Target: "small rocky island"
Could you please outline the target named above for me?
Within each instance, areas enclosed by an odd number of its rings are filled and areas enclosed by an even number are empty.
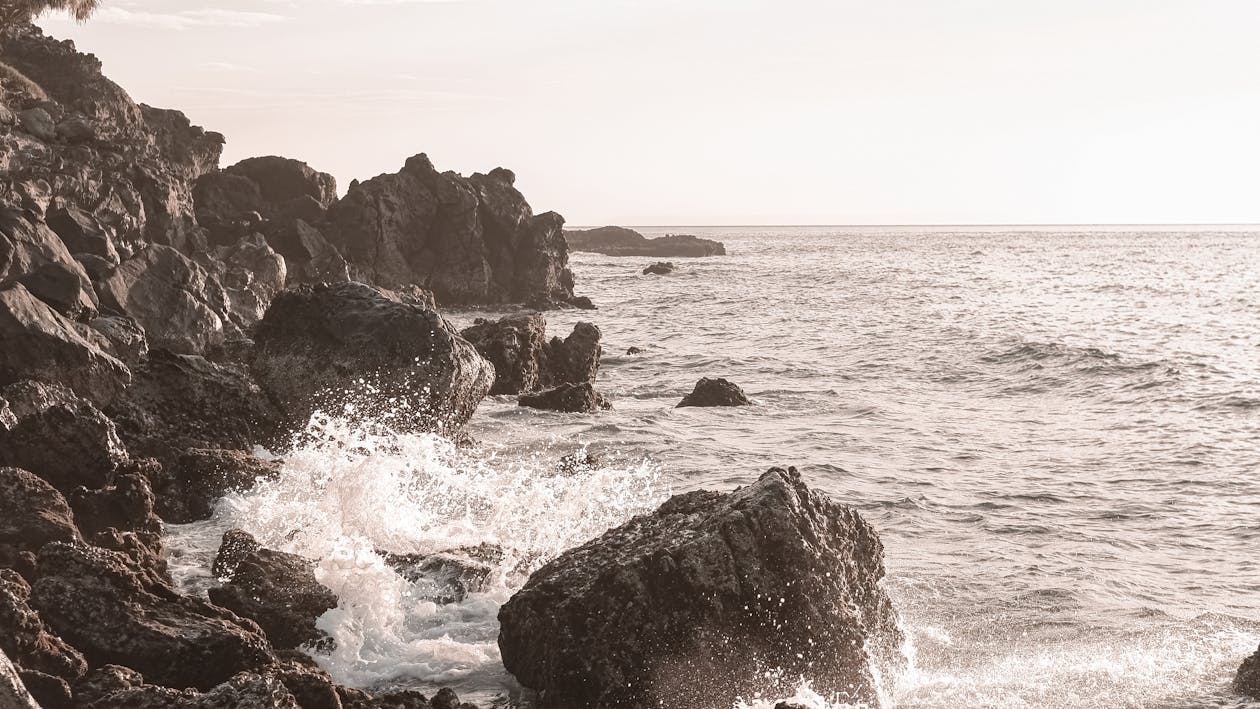
[[[570,250],[597,253],[613,256],[642,256],[663,258],[680,257],[702,257],[726,255],[725,246],[719,242],[690,235],[668,235],[650,239],[631,229],[615,226],[608,226],[587,230],[565,230],[564,235]]]

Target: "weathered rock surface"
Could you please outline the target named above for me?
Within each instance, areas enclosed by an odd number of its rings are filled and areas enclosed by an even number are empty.
[[[48,630],[39,614],[29,604],[31,589],[26,580],[12,569],[0,569],[0,650],[23,669],[40,672],[72,681],[87,671],[87,664],[82,654]]]
[[[121,361],[128,367],[134,369],[147,357],[149,349],[145,331],[134,319],[123,316],[103,316],[91,320],[87,325],[105,339],[101,350]]]
[[[773,690],[764,672],[777,668],[792,689],[800,676],[812,678],[815,691],[857,702],[877,702],[871,662],[896,664],[902,638],[891,603],[883,587],[883,547],[875,531],[853,510],[807,488],[796,471],[773,468],[753,484],[730,493],[700,491],[676,496],[649,515],[642,515],[545,565],[501,608],[499,642],[505,666],[523,684],[540,692],[540,707],[581,707],[731,706],[736,697]]]
[[[461,548],[428,554],[402,554],[384,553],[384,561],[415,586],[414,594],[420,598],[442,604],[461,602],[471,593],[485,591],[496,567],[503,559],[503,549],[484,544],[476,547]]]
[[[722,378],[702,378],[697,383],[693,391],[684,397],[676,407],[713,407],[750,405],[752,403],[738,386]]]
[[[438,173],[424,154],[410,158],[401,171],[351,185],[345,197],[330,208],[328,237],[351,264],[355,278],[393,289],[412,284],[433,290],[442,304],[520,302],[539,298],[563,302],[573,298],[571,274],[567,270],[567,250],[561,231],[563,218],[551,211],[537,216],[514,186],[515,174],[502,168],[465,178],[452,172]]]
[[[18,670],[6,656],[4,652],[0,651],[0,709],[41,709],[31,696],[21,681]]]
[[[1246,659],[1239,668],[1233,683],[1234,690],[1243,695],[1260,700],[1260,648],[1255,653]]]
[[[518,406],[572,413],[588,413],[611,408],[611,405],[588,381],[580,384],[566,383],[553,388],[533,393],[522,394],[518,398]]]
[[[80,485],[98,487],[108,484],[119,467],[130,459],[115,429],[113,422],[89,402],[80,398],[63,386],[32,381],[21,381],[0,389],[0,464],[23,468],[36,474],[64,493]]]
[[[120,532],[133,532],[152,551],[159,552],[161,548],[162,523],[155,513],[155,498],[148,479],[137,472],[127,472],[117,476],[110,485],[97,489],[78,488],[70,493],[69,500],[77,526],[84,536],[91,537],[112,528]]]
[[[37,553],[44,544],[54,541],[73,541],[80,538],[71,509],[63,495],[41,478],[25,470],[11,467],[0,467],[0,567],[22,566],[20,555]]]
[[[605,254],[615,256],[684,257],[700,257],[726,255],[724,245],[719,242],[690,235],[670,235],[649,239],[636,231],[622,227],[609,226],[588,230],[565,230],[564,235],[570,250]]]
[[[258,623],[274,646],[279,649],[290,649],[325,638],[326,634],[315,627],[315,622],[324,612],[337,606],[337,598],[331,590],[316,581],[312,562],[300,556],[262,548],[252,536],[241,530],[233,529],[224,534],[222,542],[213,564],[212,571],[224,584],[209,590],[210,601]]]
[[[211,516],[215,502],[229,492],[249,489],[258,479],[271,479],[278,475],[281,466],[278,462],[261,460],[245,451],[236,450],[191,448],[183,452],[171,466],[172,473],[169,486],[159,491],[158,510],[164,520],[175,523],[186,523],[206,519]]]
[[[672,273],[675,268],[674,264],[671,262],[656,262],[644,268],[642,272],[643,275],[666,275]]]
[[[98,406],[107,405],[131,382],[131,373],[125,365],[80,335],[73,323],[33,296],[20,283],[0,290],[0,343],[0,386],[27,379],[63,384]]]
[[[180,595],[153,570],[136,566],[125,554],[85,545],[59,542],[46,545],[39,554],[31,601],[49,627],[83,653],[92,665],[124,664],[141,672],[151,681],[168,687],[209,689],[237,673],[274,663],[270,646],[253,623],[199,599]]]
[[[89,675],[77,688],[76,701],[86,709],[315,709],[299,703],[286,686],[279,672],[270,671],[238,673],[226,681],[205,692],[189,689],[180,690],[146,683],[142,675],[128,668],[115,665],[107,665]]]
[[[407,302],[396,294],[359,283],[329,285],[302,286],[278,295],[255,332],[256,345],[252,367],[260,385],[278,402],[292,421],[302,426],[316,410],[340,415],[348,401],[359,406],[354,415],[368,415],[401,431],[459,430],[491,388],[494,368],[436,312]],[[393,409],[381,411],[384,401]]]
[[[496,378],[490,394],[516,394],[569,383],[594,382],[602,353],[600,329],[589,323],[579,322],[569,336],[562,340],[557,337],[547,340],[545,319],[540,313],[520,313],[506,316],[495,322],[480,319],[460,334],[494,365]]]
[[[313,221],[322,220],[325,212],[336,200],[336,183],[331,175],[317,171],[301,161],[275,156],[266,156],[246,159],[219,172],[213,172],[201,177],[194,187],[195,208],[199,224],[210,230],[217,243],[230,243],[243,232],[258,226],[254,221],[254,214],[266,221],[281,221],[294,218],[304,218]]]
[[[120,435],[134,455],[155,457],[168,466],[189,448],[248,449],[254,445],[270,443],[281,432],[282,416],[255,382],[249,372],[239,365],[214,363],[196,355],[179,355],[163,350],[153,350],[145,363],[136,368],[134,384],[106,411],[117,424]]]

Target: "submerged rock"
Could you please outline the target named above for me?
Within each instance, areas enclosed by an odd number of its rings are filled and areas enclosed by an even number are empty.
[[[236,528],[225,533],[211,570],[225,585],[208,589],[211,601],[259,624],[276,649],[290,649],[328,637],[314,626],[316,621],[327,610],[337,607],[338,599],[332,591],[316,581],[312,562],[300,556],[262,548],[252,536]]]
[[[1234,690],[1246,696],[1260,700],[1260,648],[1255,653],[1246,659],[1239,668],[1233,683]]]
[[[753,484],[730,493],[700,491],[675,496],[651,514],[642,515],[545,565],[501,608],[499,644],[505,666],[522,684],[539,692],[540,708],[731,706],[738,696],[749,697],[769,689],[765,672],[776,669],[793,687],[801,675],[811,679],[816,692],[855,703],[877,701],[873,662],[888,670],[899,664],[902,635],[883,584],[883,547],[875,531],[853,510],[807,488],[796,470],[773,468]]]
[[[497,547],[483,544],[477,547],[464,548],[426,554],[383,554],[384,561],[416,587],[416,595],[439,604],[462,602],[468,594],[485,591],[497,565],[503,560],[503,550]]]
[[[752,403],[738,386],[722,378],[702,378],[697,383],[692,392],[684,397],[676,407],[713,407],[750,405]]]
[[[256,348],[252,366],[258,380],[294,423],[305,424],[316,411],[370,418],[400,431],[459,431],[489,390],[494,376],[493,367],[435,311],[407,302],[396,294],[357,282],[331,285],[301,286],[278,295],[255,333]]]
[[[588,381],[580,384],[566,383],[553,388],[534,393],[521,394],[518,398],[518,406],[572,413],[588,413],[612,408],[610,404]]]
[[[671,262],[656,262],[644,268],[642,272],[643,275],[666,275],[672,273],[675,268],[674,264]]]
[[[198,598],[180,595],[154,571],[137,565],[123,553],[75,543],[54,542],[45,546],[39,554],[31,601],[49,627],[83,653],[92,665],[121,664],[139,671],[152,681],[167,687],[209,689],[240,672],[274,663],[270,646],[255,624]]]
[[[612,256],[699,257],[725,255],[725,248],[720,242],[688,235],[670,235],[649,239],[634,230],[613,226],[585,230],[565,230],[564,236],[571,251],[594,252]]]

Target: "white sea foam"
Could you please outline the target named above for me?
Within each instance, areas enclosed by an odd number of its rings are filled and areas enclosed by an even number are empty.
[[[254,535],[264,546],[301,555],[316,561],[316,578],[337,593],[340,605],[320,618],[317,625],[336,640],[335,650],[314,657],[337,681],[355,686],[451,684],[460,689],[511,688],[511,680],[501,666],[497,644],[497,610],[533,570],[560,553],[639,513],[652,509],[669,495],[654,464],[595,466],[561,474],[555,460],[513,463],[460,450],[438,435],[391,435],[333,418],[315,417],[299,445],[285,455],[280,478],[223,498],[210,522],[172,530],[173,568],[185,587],[194,589],[212,583],[205,570],[223,530],[236,526]],[[485,589],[457,603],[438,605],[388,565],[378,552],[429,553],[484,544],[493,545],[504,551]]]

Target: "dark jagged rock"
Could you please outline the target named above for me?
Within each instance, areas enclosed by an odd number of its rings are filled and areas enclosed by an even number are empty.
[[[178,690],[170,687],[146,684],[140,675],[107,678],[90,687],[90,693],[79,692],[76,698],[85,709],[309,709],[299,703],[275,671],[243,672],[235,675],[225,682],[203,692],[192,689]],[[106,666],[116,672],[126,668]]]
[[[87,671],[87,663],[82,654],[49,630],[45,625],[39,613],[30,607],[31,588],[25,579],[11,569],[0,569],[0,650],[23,669],[37,671],[72,681]]]
[[[134,319],[124,316],[103,316],[92,320],[87,324],[103,337],[105,345],[102,350],[121,361],[129,368],[136,368],[148,355],[148,341],[144,330]]]
[[[22,669],[19,673],[23,683],[32,696],[39,704],[42,709],[73,709],[73,698],[69,684],[64,679],[38,671]]]
[[[271,226],[267,234],[267,239],[274,249],[283,256],[286,262],[288,283],[338,283],[351,281],[349,265],[338,250],[330,243],[320,231],[300,217]]]
[[[85,545],[56,542],[46,545],[39,554],[31,601],[49,627],[83,652],[93,666],[125,663],[156,683],[169,687],[209,689],[239,672],[272,664],[275,658],[257,626],[225,610],[194,597],[180,595],[153,570],[137,566],[122,553]]]
[[[101,258],[113,266],[120,264],[120,257],[104,226],[92,215],[74,206],[56,208],[50,211],[46,219],[48,225],[58,236],[71,254],[87,253]]]
[[[720,242],[688,235],[670,235],[649,239],[636,231],[622,227],[609,226],[588,230],[565,230],[564,235],[570,250],[597,253],[614,256],[685,257],[701,257],[725,255],[725,248]]]
[[[1239,668],[1233,682],[1233,688],[1236,692],[1260,701],[1260,648],[1255,653],[1246,659]]]
[[[436,312],[407,302],[396,294],[359,283],[329,285],[302,286],[278,295],[255,332],[256,345],[252,367],[260,385],[276,400],[295,423],[304,424],[317,409],[340,415],[347,401],[361,406],[353,414],[372,416],[401,431],[459,430],[491,388],[494,368]],[[380,402],[392,402],[393,410],[379,411]]]
[[[585,382],[580,384],[566,383],[553,388],[534,393],[521,394],[518,398],[518,406],[572,413],[587,413],[611,408],[611,404],[593,388],[591,383]]]
[[[274,296],[284,288],[287,280],[287,267],[285,259],[273,249],[261,235],[255,234],[228,246],[222,246],[199,256],[203,266],[221,283],[226,293],[228,306],[228,315],[232,323],[242,328],[248,328],[261,319]]]
[[[722,378],[702,378],[697,383],[693,391],[681,400],[677,407],[713,407],[750,405],[752,403],[738,386]]]
[[[545,565],[500,609],[500,646],[505,667],[524,685],[540,692],[540,707],[581,707],[731,706],[736,697],[774,689],[764,672],[778,668],[790,692],[799,676],[811,677],[815,691],[855,702],[877,703],[872,660],[890,671],[897,665],[902,637],[891,602],[880,582],[884,574],[882,545],[876,532],[853,510],[807,488],[796,471],[773,468],[753,484],[730,493],[700,491],[676,496],[649,515],[642,515]]]
[[[424,154],[410,158],[401,171],[351,185],[346,195],[329,210],[327,236],[351,264],[355,277],[393,290],[412,283],[433,290],[442,304],[522,302],[540,298],[566,302],[573,297],[571,275],[567,270],[567,250],[561,232],[563,218],[551,211],[537,216],[514,186],[514,174],[502,168],[465,178],[451,172],[438,173]]]
[[[213,572],[225,585],[208,590],[211,601],[259,624],[275,647],[279,649],[290,649],[325,638],[326,634],[315,627],[315,622],[324,612],[337,606],[337,598],[333,592],[316,581],[312,562],[299,556],[263,548],[247,533],[234,529],[225,534],[212,568]]]
[[[571,334],[563,340],[557,337],[547,340],[545,319],[540,313],[524,313],[505,316],[496,322],[479,320],[460,334],[494,365],[496,378],[490,394],[516,394],[569,383],[594,382],[602,352],[600,344],[601,334],[596,326],[583,322],[577,324]]]
[[[25,275],[19,281],[33,295],[50,306],[59,313],[73,320],[86,320],[96,317],[98,302],[89,279],[81,264],[76,261],[68,263],[48,263]]]
[[[672,273],[675,268],[674,264],[671,262],[656,262],[644,268],[642,272],[643,275],[666,275]]]
[[[631,356],[641,354],[646,351],[644,349],[636,346],[632,346],[627,349],[625,353],[627,356]]]
[[[210,348],[222,344],[228,336],[239,335],[239,330],[228,314],[230,303],[224,287],[199,265],[171,247],[155,244],[147,247],[123,263],[98,285],[101,304],[133,318],[144,328],[150,345],[183,354],[201,354]]]
[[[483,544],[477,547],[463,548],[428,554],[401,554],[385,553],[383,557],[386,563],[392,567],[404,578],[416,586],[416,596],[441,604],[461,602],[471,593],[484,592],[497,564],[503,560],[503,550],[497,547]]]
[[[58,235],[43,223],[31,220],[29,214],[12,209],[0,209],[0,286],[31,279],[41,269],[58,266],[79,279],[81,289],[85,291],[83,303],[74,303],[70,305],[84,305],[89,308],[94,307],[96,300],[87,274]]]
[[[320,219],[336,199],[335,179],[329,174],[316,171],[305,163],[296,160],[273,156],[246,159],[225,169],[202,176],[193,188],[198,222],[216,235],[216,241],[226,242],[243,227],[251,226],[249,214],[255,213],[265,220],[282,220],[288,217]]]
[[[597,309],[592,300],[586,296],[578,296],[569,300],[567,303],[578,309],[585,310],[593,310]]]
[[[173,472],[169,487],[159,490],[158,510],[164,520],[175,523],[186,523],[210,518],[215,502],[229,492],[249,489],[258,479],[273,479],[279,474],[280,464],[273,461],[263,461],[245,451],[233,450],[192,448],[183,452],[172,466]]]
[[[80,537],[71,509],[62,494],[42,479],[26,470],[10,467],[0,467],[0,567],[21,566],[20,555],[36,553],[46,543],[54,541],[74,541]]]
[[[134,384],[107,411],[117,424],[120,435],[135,455],[155,457],[168,466],[189,448],[248,449],[254,445],[271,443],[281,430],[282,416],[243,367],[231,364],[218,364],[194,355],[179,355],[163,350],[153,350],[144,364],[136,368]]]
[[[35,473],[64,493],[80,485],[98,487],[108,484],[119,467],[130,459],[111,420],[89,402],[62,386],[31,381],[22,381],[0,389],[0,412],[7,411],[9,416],[0,413],[0,465],[20,467]]]
[[[63,384],[98,406],[107,405],[131,382],[131,373],[123,363],[102,351],[75,330],[74,324],[34,297],[21,284],[0,289],[0,343],[0,386],[27,379]]]
[[[19,671],[6,656],[4,652],[0,651],[0,707],[7,709],[41,709],[28,692],[21,679]]]
[[[118,475],[110,485],[99,489],[78,488],[70,493],[69,502],[74,512],[75,521],[83,535],[91,536],[111,528],[123,532],[133,532],[151,550],[159,552],[161,548],[162,523],[155,513],[155,499],[148,479],[135,472]]]

